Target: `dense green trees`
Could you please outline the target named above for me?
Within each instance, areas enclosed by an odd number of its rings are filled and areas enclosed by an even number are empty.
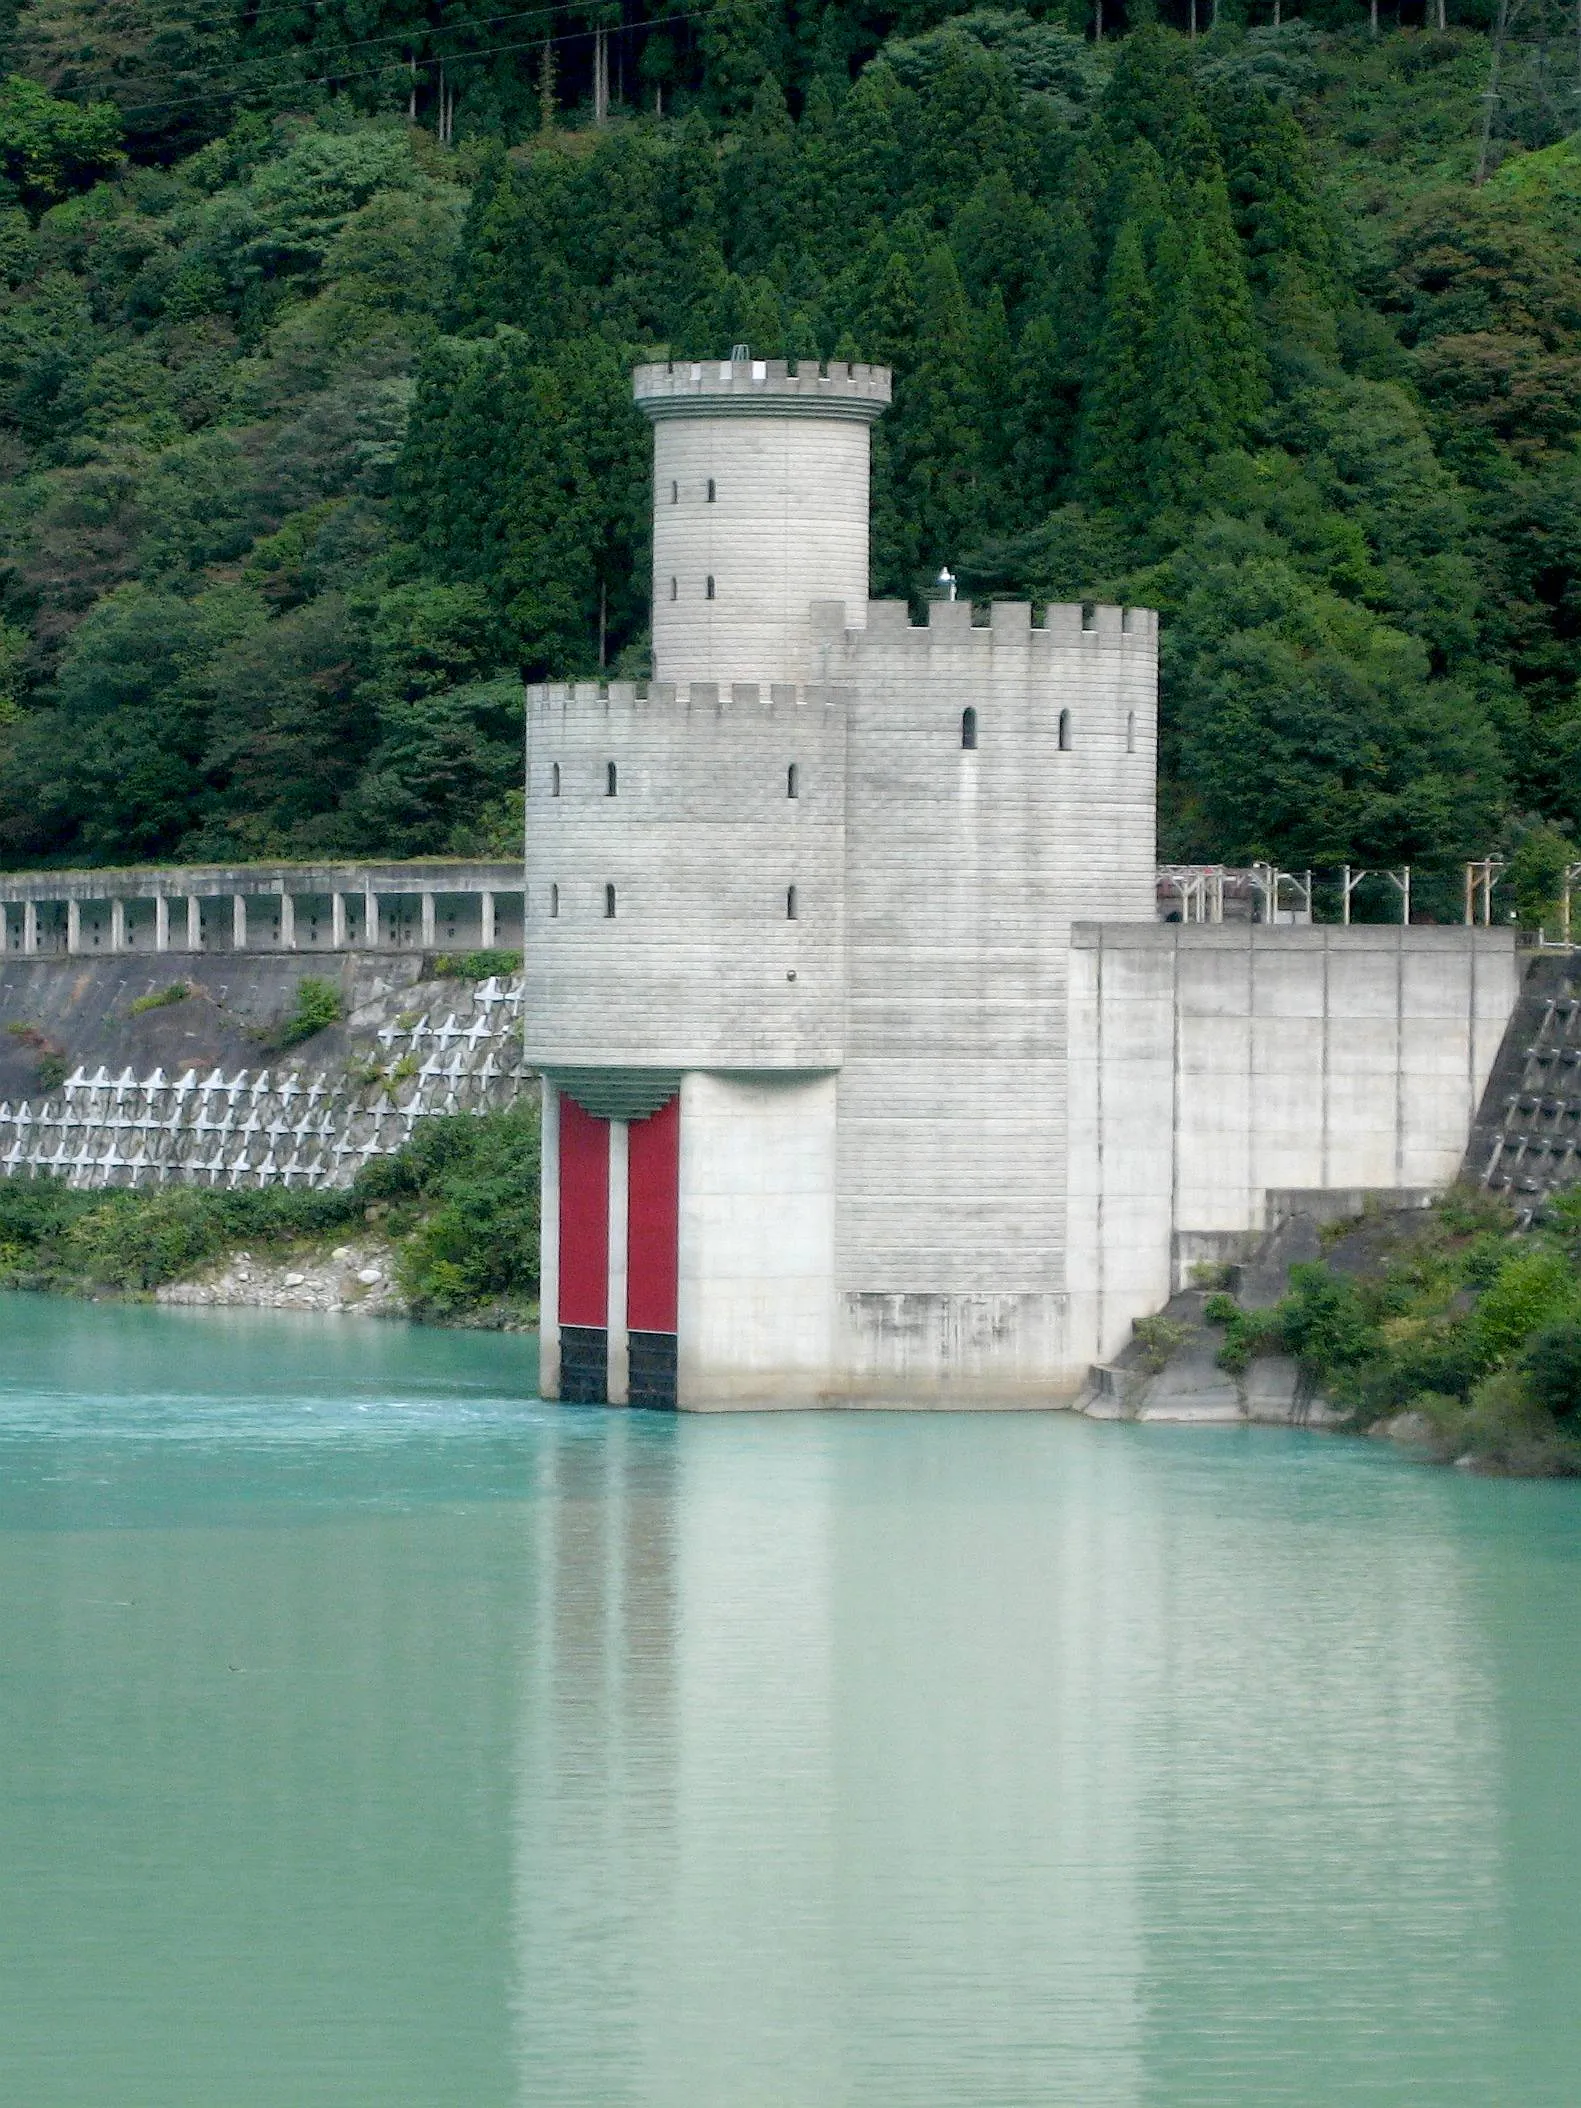
[[[653,350],[886,359],[898,378],[875,448],[874,589],[913,596],[948,562],[976,595],[1145,598],[1165,610],[1165,847],[1175,855],[1452,866],[1541,820],[1581,828],[1581,477],[1581,158],[1522,86],[1490,181],[1473,187],[1486,46],[1475,25],[1369,39],[1357,0],[1328,0],[1318,20],[1186,36],[1156,22],[1094,43],[1084,11],[785,9],[772,0],[725,0],[703,12],[562,12],[545,71],[542,25],[397,1],[229,12],[194,0],[23,0],[0,96],[0,855],[10,862],[306,852],[441,853],[508,841],[516,824],[521,677],[642,670],[645,650],[647,435],[629,400],[628,364]]]

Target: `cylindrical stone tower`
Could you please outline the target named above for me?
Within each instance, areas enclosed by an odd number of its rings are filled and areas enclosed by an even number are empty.
[[[824,373],[811,361],[793,376],[783,360],[650,364],[634,373],[635,401],[655,425],[652,634],[654,678],[668,682],[802,682],[821,678],[808,625],[813,601],[843,601],[855,618],[868,597],[869,428],[890,402],[890,374],[886,368],[837,362]]]

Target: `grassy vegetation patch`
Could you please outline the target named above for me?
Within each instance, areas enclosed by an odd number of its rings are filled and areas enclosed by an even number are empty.
[[[502,1113],[429,1120],[401,1153],[371,1161],[349,1189],[214,1189],[183,1186],[82,1192],[48,1176],[0,1179],[0,1286],[77,1293],[145,1293],[203,1270],[236,1249],[280,1247],[339,1235],[371,1221],[396,1244],[399,1282],[418,1316],[449,1321],[525,1309],[537,1292],[539,1245],[539,1125],[536,1105],[525,1104]]]
[[[1372,1224],[1333,1245],[1328,1262],[1291,1267],[1289,1293],[1273,1309],[1249,1311],[1223,1293],[1209,1297],[1204,1314],[1224,1330],[1220,1364],[1240,1374],[1259,1354],[1284,1353],[1296,1357],[1304,1378],[1364,1428],[1408,1411],[1423,1415],[1442,1454],[1520,1473],[1581,1473],[1581,1195],[1581,1188],[1553,1201],[1540,1228],[1518,1236],[1505,1204],[1481,1193],[1456,1191],[1409,1230]]]
[[[518,951],[505,949],[481,949],[460,954],[441,953],[434,956],[432,966],[434,976],[441,978],[456,978],[474,981],[520,973],[523,955]]]
[[[134,999],[128,1006],[129,1014],[133,1016],[145,1014],[161,1008],[177,1005],[189,999],[192,993],[191,985],[186,982],[176,982],[156,991],[152,991]]]
[[[301,1043],[339,1021],[345,1012],[340,988],[333,982],[321,977],[308,975],[297,984],[293,1007],[268,1035],[267,1044],[275,1050],[283,1050]]]

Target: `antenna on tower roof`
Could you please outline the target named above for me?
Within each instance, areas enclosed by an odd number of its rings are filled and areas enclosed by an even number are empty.
[[[739,343],[732,346],[730,358],[733,364],[750,362],[750,346],[744,343]]]

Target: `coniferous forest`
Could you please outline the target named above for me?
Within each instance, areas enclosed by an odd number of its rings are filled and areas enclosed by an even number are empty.
[[[974,597],[1112,598],[1164,613],[1161,849],[1172,858],[1413,867],[1426,912],[1457,913],[1460,858],[1581,835],[1581,137],[1581,20],[1546,0],[1326,0],[1293,18],[1274,0],[1140,0],[949,12],[946,0],[746,0],[485,12],[479,0],[22,0],[0,12],[0,862],[9,866],[341,854],[508,853],[519,839],[521,678],[645,672],[647,428],[629,404],[629,365],[656,352],[875,358],[896,368],[896,405],[875,436],[874,591],[917,598],[945,563]]]

